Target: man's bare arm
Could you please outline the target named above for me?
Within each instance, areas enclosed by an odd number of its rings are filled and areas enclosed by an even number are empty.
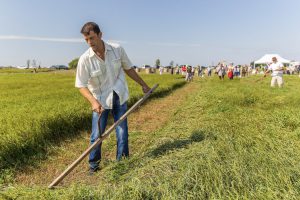
[[[89,88],[84,87],[82,88],[79,89],[79,90],[83,97],[84,96],[90,103],[93,111],[97,112],[99,115],[104,110],[101,105],[96,98],[92,95],[88,89]]]
[[[142,88],[142,89],[144,93],[146,93],[150,91],[151,89],[142,79],[136,72],[133,68],[132,68],[128,70],[124,70],[127,75],[136,82],[143,87]]]

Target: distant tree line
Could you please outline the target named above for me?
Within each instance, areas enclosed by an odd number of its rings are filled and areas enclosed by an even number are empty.
[[[73,59],[69,64],[68,62],[69,68],[70,69],[76,69],[77,67],[78,62],[79,58],[77,58]]]

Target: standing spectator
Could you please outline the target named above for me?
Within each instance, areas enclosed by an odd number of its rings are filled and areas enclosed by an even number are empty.
[[[247,74],[246,72],[247,78],[250,74],[251,76],[252,71],[252,67],[250,65],[248,66],[247,67]]]
[[[195,72],[195,68],[193,67],[191,67],[192,78],[194,76]]]
[[[228,77],[231,81],[233,78],[233,72],[232,68],[229,68],[228,73]]]
[[[244,66],[242,66],[242,77],[245,77],[246,75],[246,67]]]
[[[175,74],[176,72],[176,75],[178,75],[180,71],[180,69],[178,65],[176,68]]]
[[[161,65],[159,68],[160,75],[164,74],[163,73],[163,67]]]
[[[186,66],[184,64],[181,69],[181,71],[182,75],[186,75]]]
[[[192,77],[193,79],[192,74],[192,67],[188,65],[187,64],[186,71],[186,81],[189,81],[187,82],[192,81]]]
[[[202,77],[202,66],[199,66],[198,64],[198,77]]]
[[[240,77],[240,70],[239,66],[235,66],[234,69],[233,73],[234,71],[234,76],[239,77]]]
[[[264,77],[271,71],[272,71],[272,74],[271,87],[275,87],[277,81],[278,86],[281,88],[283,85],[283,71],[284,67],[282,63],[277,61],[277,58],[275,57],[272,58],[272,63],[267,71],[265,72]]]
[[[222,63],[218,68],[217,72],[220,80],[224,80],[224,78],[225,74],[226,74],[224,65]]]
[[[208,74],[206,75],[210,77],[212,72],[212,70],[210,66],[208,66],[207,68],[207,72]]]

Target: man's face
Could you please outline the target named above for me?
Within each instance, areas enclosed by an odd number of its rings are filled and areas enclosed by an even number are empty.
[[[102,33],[101,32],[98,34],[97,35],[94,31],[90,31],[89,34],[85,34],[83,35],[85,40],[90,47],[95,51],[98,49],[101,42]]]
[[[272,58],[273,63],[276,63],[277,62],[277,58],[275,57]]]

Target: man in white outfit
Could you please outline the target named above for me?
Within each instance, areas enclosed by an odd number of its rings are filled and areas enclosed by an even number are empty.
[[[272,72],[272,74],[271,87],[275,87],[277,81],[278,86],[281,88],[283,85],[283,67],[284,67],[282,63],[277,61],[277,58],[275,57],[272,58],[272,63],[267,70],[264,75],[265,77],[271,70]]]

